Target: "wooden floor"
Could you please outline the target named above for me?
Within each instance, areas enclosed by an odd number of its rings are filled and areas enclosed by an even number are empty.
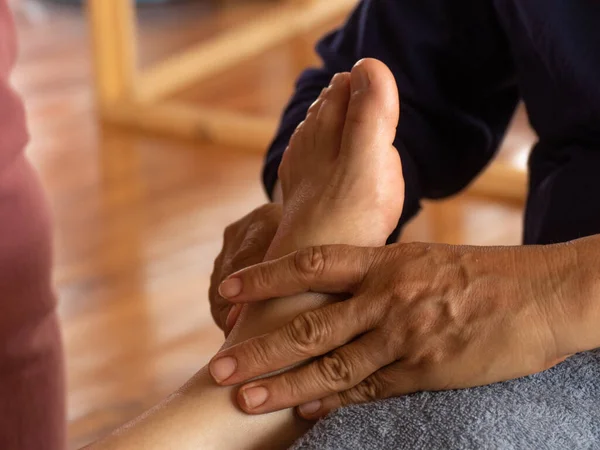
[[[209,316],[207,292],[212,263],[219,250],[223,227],[265,201],[259,179],[262,156],[237,149],[199,143],[182,142],[100,127],[95,117],[86,27],[79,8],[21,0],[16,5],[22,55],[13,81],[26,100],[32,137],[28,152],[44,183],[55,215],[56,255],[55,277],[68,361],[70,440],[73,449],[136,415],[180,385],[208,360],[223,339]],[[316,61],[311,51],[313,41],[325,30],[317,30],[182,94],[189,100],[266,115],[277,116],[291,92],[294,78],[303,67]],[[410,225],[404,239],[479,244],[518,244],[521,233],[521,205],[506,205],[463,196],[444,203],[427,206],[421,217]],[[270,7],[270,2],[199,2],[168,8],[148,8],[141,13],[142,63],[146,64]],[[527,143],[531,136],[520,110],[515,133],[508,138],[503,157],[523,164]]]

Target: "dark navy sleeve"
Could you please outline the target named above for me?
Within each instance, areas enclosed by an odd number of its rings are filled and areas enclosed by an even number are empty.
[[[476,0],[363,0],[344,25],[324,38],[316,48],[323,61],[322,68],[306,70],[298,79],[295,92],[285,111],[277,134],[267,154],[263,174],[266,190],[271,196],[277,180],[277,172],[282,155],[295,128],[303,119],[308,108],[335,73],[350,70],[357,61],[366,57],[376,58],[386,63],[395,76],[401,98],[401,111],[395,144],[401,155],[406,188],[404,211],[397,231],[419,211],[421,198],[441,198],[454,194],[469,184],[492,158],[506,130],[519,97],[514,66],[507,44],[489,2]]]

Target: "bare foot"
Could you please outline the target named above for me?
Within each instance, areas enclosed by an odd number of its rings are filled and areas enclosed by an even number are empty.
[[[282,222],[266,258],[273,259],[305,247],[327,244],[344,244],[370,246],[382,246],[397,224],[402,211],[404,195],[404,184],[400,159],[397,151],[393,146],[399,115],[398,93],[393,75],[383,63],[375,60],[363,60],[357,64],[351,73],[338,74],[309,110],[306,119],[297,129],[284,156],[279,172],[284,198],[284,210]],[[264,304],[245,307],[225,347],[258,334],[267,332],[290,320],[298,314],[337,299],[316,294],[298,299],[277,299]]]
[[[373,60],[363,60],[353,69],[352,74],[344,73],[335,76],[331,85],[311,107],[304,122],[298,127],[283,158],[279,171],[284,200],[284,214],[282,224],[266,258],[274,258],[298,249],[321,244],[346,244],[370,246],[382,246],[397,224],[402,210],[404,195],[404,184],[400,159],[397,151],[393,146],[399,115],[399,102],[395,81],[391,73],[383,63]]]

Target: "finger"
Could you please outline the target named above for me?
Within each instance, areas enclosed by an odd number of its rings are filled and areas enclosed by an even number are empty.
[[[359,313],[361,303],[355,298],[347,301],[335,303],[316,310],[303,313],[287,324],[271,333],[248,340],[222,351],[214,357],[209,366],[211,374],[217,383],[224,385],[233,385],[285,368],[314,357],[322,355],[343,345],[370,329],[375,321],[370,312]]]
[[[242,310],[243,306],[242,304],[234,304],[229,310],[225,323],[225,330],[228,335],[235,325],[239,317]]]
[[[237,247],[237,251],[231,259],[230,266],[230,272],[224,273],[224,275],[229,275],[240,270],[262,262],[267,251],[276,232],[276,228],[272,229],[272,224],[255,223],[248,228]]]
[[[341,407],[356,404],[360,404],[414,393],[422,390],[421,385],[422,370],[404,368],[401,362],[396,362],[374,373],[355,386],[345,391],[328,396],[324,398],[301,405],[297,409],[299,415],[308,420],[316,420]]]
[[[208,296],[209,295],[210,310],[213,318],[218,327],[225,331],[226,327],[225,324],[225,320],[229,305],[232,305],[224,299],[218,292],[218,288],[222,278],[221,271],[223,264],[223,251],[217,257],[214,263],[210,281]]]
[[[228,277],[219,287],[219,294],[233,302],[253,302],[275,297],[285,297],[309,291],[314,291],[324,293],[350,293],[354,292],[370,268],[375,255],[378,249],[337,245],[330,246],[319,246],[301,250],[276,260],[246,268]]]
[[[242,387],[238,393],[238,404],[245,411],[252,414],[258,414],[271,412],[295,406],[323,398],[335,393],[345,391],[355,386],[381,368],[392,362],[394,358],[385,336],[373,331],[323,357],[307,365],[279,375],[250,383]],[[253,389],[262,389],[263,395],[259,396],[253,395]]]

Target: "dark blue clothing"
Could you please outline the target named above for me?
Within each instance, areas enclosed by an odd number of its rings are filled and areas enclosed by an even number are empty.
[[[263,176],[267,192],[272,192],[282,154],[294,129],[304,117],[308,108],[336,72],[349,71],[360,58],[371,57],[385,62],[395,75],[401,97],[401,115],[395,143],[402,157],[406,187],[405,207],[398,229],[418,212],[421,198],[442,198],[456,193],[468,185],[493,157],[505,132],[520,97],[525,101],[532,125],[540,138],[529,160],[530,177],[523,243],[552,243],[600,233],[600,209],[598,205],[600,190],[600,0],[363,0],[343,27],[324,38],[316,47],[324,62],[323,68],[307,70],[298,81],[296,91],[285,111],[279,131],[267,155]]]

